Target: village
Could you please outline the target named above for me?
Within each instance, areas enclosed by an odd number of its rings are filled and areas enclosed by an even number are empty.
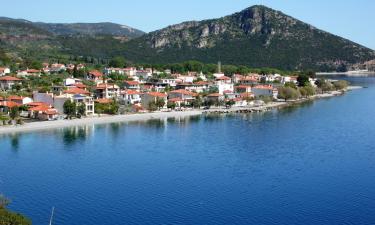
[[[9,125],[22,124],[26,122],[60,120],[87,117],[99,117],[104,114],[112,115],[142,113],[158,111],[184,111],[193,109],[206,110],[218,108],[247,107],[267,105],[271,102],[278,102],[310,97],[318,93],[347,89],[347,83],[343,81],[331,81],[319,79],[312,75],[301,74],[297,75],[263,74],[250,73],[246,74],[233,74],[229,76],[221,72],[221,62],[217,66],[217,72],[208,75],[198,71],[192,71],[184,74],[174,73],[168,69],[161,71],[151,68],[142,68],[132,67],[118,68],[106,67],[102,70],[92,69],[88,70],[84,64],[73,64],[43,63],[43,69],[30,69],[14,71],[6,67],[0,68],[0,125]],[[50,81],[50,85],[44,85],[46,81]],[[80,74],[79,78],[76,74]]]

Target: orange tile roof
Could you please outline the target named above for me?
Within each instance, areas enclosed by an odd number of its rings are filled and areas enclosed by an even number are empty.
[[[194,96],[194,97],[198,95],[197,93],[191,92],[184,89],[177,89],[179,90],[174,90],[169,93],[177,93],[181,94]]]
[[[210,83],[206,81],[199,81],[192,84],[197,85],[207,85]]]
[[[154,97],[158,97],[163,98],[167,96],[166,94],[158,92],[147,92],[149,93],[144,93],[150,95]]]
[[[216,80],[231,80],[231,78],[226,76],[223,76],[216,78]]]
[[[112,103],[114,101],[112,99],[102,98],[100,99],[95,99],[95,102],[99,103],[104,104]]]
[[[219,93],[211,93],[213,94],[209,94],[208,97],[218,97],[223,96]]]
[[[94,76],[97,77],[102,77],[103,75],[104,74],[97,70],[92,70],[88,72],[90,73],[89,74]]]
[[[141,94],[140,92],[133,90],[126,90],[122,92],[122,93],[130,95],[134,95]]]
[[[137,81],[125,81],[126,84],[134,86],[132,85],[139,85],[139,82]]]
[[[167,100],[170,102],[181,102],[184,100],[180,98],[172,98]]]
[[[1,103],[0,101],[0,106],[2,106],[10,108],[17,107],[21,106],[22,105],[12,101],[2,101]]]
[[[22,100],[26,97],[18,96],[9,96],[7,99],[10,101],[18,100]]]
[[[71,88],[68,88],[70,89],[64,91],[64,93],[71,94],[81,94],[86,95],[90,94],[90,92],[86,90],[85,90],[75,87]]]
[[[4,77],[0,77],[0,81],[20,81],[23,79],[15,78],[17,77],[7,76],[2,76]]]

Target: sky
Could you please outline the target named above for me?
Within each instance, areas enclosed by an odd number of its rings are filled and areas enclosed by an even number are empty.
[[[2,0],[0,16],[25,19],[36,22],[56,22],[60,23],[81,22],[112,22],[127,25],[148,32],[163,28],[170,25],[186,21],[216,18],[228,15],[242,10],[253,5],[261,4],[283,12],[287,14],[310,24],[318,28],[351,40],[370,48],[375,49],[375,33],[374,24],[375,0],[104,0]]]

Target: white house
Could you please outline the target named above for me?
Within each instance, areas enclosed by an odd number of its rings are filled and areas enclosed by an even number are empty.
[[[3,76],[1,77],[0,78],[0,89],[4,90],[8,90],[12,89],[13,86],[17,84],[21,83],[22,79],[16,78],[17,77],[7,76]]]
[[[0,76],[4,76],[8,74],[10,74],[10,69],[6,67],[0,67]]]
[[[127,104],[137,104],[141,103],[141,93],[137,91],[133,90],[125,90],[120,93],[120,99],[124,101],[126,105]]]
[[[215,79],[215,86],[218,88],[219,94],[224,94],[224,92],[228,91],[233,92],[234,90],[234,86],[232,82],[231,83],[231,78],[230,78],[226,76],[222,76]]]

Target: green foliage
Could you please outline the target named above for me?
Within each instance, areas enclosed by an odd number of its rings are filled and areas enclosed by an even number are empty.
[[[299,91],[291,87],[280,87],[278,90],[278,98],[280,99],[284,99],[285,101],[290,100],[298,99],[300,95]]]
[[[76,111],[77,109],[77,115],[79,115],[79,117],[84,116],[86,112],[86,108],[85,104],[82,104],[82,103],[78,105]]]
[[[155,103],[158,109],[163,108],[165,106],[165,102],[164,98],[159,98],[159,96],[156,100],[156,103]]]
[[[14,107],[10,109],[9,116],[12,120],[14,120],[19,117],[19,109],[18,107]]]
[[[148,110],[151,111],[155,111],[159,108],[158,107],[155,102],[149,102],[148,106]]]
[[[167,104],[167,108],[172,109],[172,110],[176,108],[176,104],[173,102],[168,102]]]
[[[299,88],[300,93],[302,97],[307,97],[312,96],[316,94],[315,88],[310,85],[309,85]]]
[[[6,207],[8,206],[9,202],[6,198],[1,195],[0,196],[0,225],[31,225],[31,221],[27,218],[17,213],[12,212],[7,209]]]
[[[341,80],[333,82],[333,85],[336,90],[343,90],[347,88],[349,84],[347,81],[343,80]]]
[[[119,109],[120,106],[119,106],[118,102],[114,101],[110,103],[96,103],[95,106],[95,113],[100,114],[104,113],[107,114],[114,115],[118,113]]]
[[[302,74],[297,77],[298,86],[303,87],[309,85],[309,76],[307,75]]]
[[[121,56],[117,56],[113,58],[112,58],[110,62],[109,61],[109,66],[112,67],[121,68],[125,67],[126,64],[125,59],[125,58]]]
[[[75,102],[68,100],[64,102],[63,107],[64,112],[67,116],[67,118],[71,118],[70,119],[75,116],[76,116],[77,110],[77,106]]]

